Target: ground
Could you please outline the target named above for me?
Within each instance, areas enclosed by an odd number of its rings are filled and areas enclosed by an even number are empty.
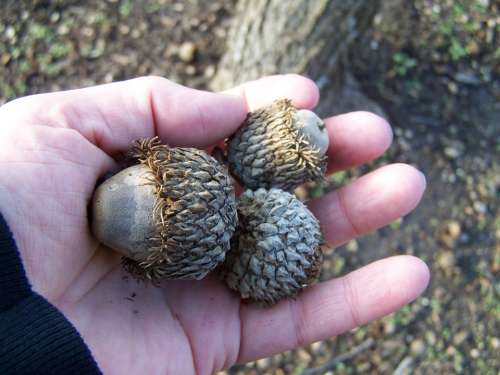
[[[428,189],[421,205],[414,213],[371,235],[347,244],[327,256],[322,275],[324,279],[345,273],[378,258],[396,254],[413,254],[424,259],[431,267],[432,281],[424,296],[395,314],[339,337],[231,369],[230,374],[298,374],[303,373],[358,374],[452,373],[497,374],[500,370],[500,283],[498,278],[500,267],[500,11],[498,2],[485,0],[415,0],[411,2],[392,0],[385,2],[369,33],[358,40],[349,57],[352,71],[369,97],[380,104],[394,126],[396,143],[385,156],[368,166],[335,175],[327,185],[310,188],[306,194],[316,196],[384,163],[401,161],[417,165],[427,175]],[[85,86],[148,74],[158,74],[193,87],[206,88],[215,73],[234,8],[234,0],[198,1],[147,0],[140,7],[131,0],[87,1],[24,1],[4,0],[0,6],[0,103],[27,94]],[[330,370],[311,369],[331,364]],[[347,356],[331,362],[344,352]]]

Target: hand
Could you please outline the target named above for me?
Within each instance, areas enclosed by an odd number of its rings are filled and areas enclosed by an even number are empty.
[[[422,261],[410,256],[393,257],[378,261],[342,277],[315,285],[301,293],[297,299],[284,301],[267,310],[243,303],[213,276],[201,281],[170,281],[157,288],[137,283],[126,276],[120,265],[120,256],[98,243],[90,234],[87,210],[97,179],[117,166],[112,156],[126,149],[131,140],[157,135],[169,145],[207,147],[232,134],[249,111],[281,97],[289,97],[297,107],[311,108],[318,102],[318,90],[310,80],[294,75],[269,77],[217,94],[188,89],[161,78],[151,77],[77,90],[25,97],[0,107],[0,209],[14,233],[28,277],[34,289],[62,311],[82,335],[102,371],[107,374],[204,374],[336,335],[390,313],[416,298],[425,289],[429,278],[428,269]],[[379,169],[309,204],[321,222],[327,241],[334,247],[383,226],[412,210],[418,203],[425,188],[425,177],[409,165],[393,164]],[[331,138],[329,171],[345,169],[375,159],[388,148],[392,139],[390,127],[384,120],[370,113],[358,112],[325,119]]]

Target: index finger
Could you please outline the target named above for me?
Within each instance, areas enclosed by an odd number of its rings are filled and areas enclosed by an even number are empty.
[[[165,142],[173,146],[183,146],[206,147],[232,134],[243,121],[247,113],[256,103],[267,104],[278,98],[286,97],[292,99],[295,105],[302,108],[310,108],[316,104],[318,97],[318,90],[314,83],[308,79],[297,75],[277,75],[247,83],[224,93],[214,93],[187,88],[160,77],[145,77],[87,88],[25,97],[9,103],[0,108],[0,114],[6,119],[5,123],[73,128],[94,144],[110,154],[126,149],[132,140],[157,135]]]

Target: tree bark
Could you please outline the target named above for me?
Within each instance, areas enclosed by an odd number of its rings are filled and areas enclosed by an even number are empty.
[[[347,52],[355,39],[370,26],[373,18],[380,6],[380,0],[240,0],[237,6],[236,15],[228,37],[226,52],[221,61],[211,86],[215,90],[225,89],[243,82],[271,74],[282,73],[297,73],[306,75],[313,79],[322,90],[322,100],[318,109],[319,114],[344,112],[355,109],[380,110],[377,105],[365,97],[360,91],[354,77],[348,72]]]

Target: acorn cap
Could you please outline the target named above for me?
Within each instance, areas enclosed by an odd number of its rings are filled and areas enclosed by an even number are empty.
[[[282,299],[296,295],[301,289],[315,282],[319,276],[322,259],[321,246],[323,242],[319,222],[303,203],[293,195],[282,190],[273,188],[269,190],[261,189],[254,191],[247,190],[239,197],[238,206],[239,224],[231,243],[231,249],[228,253],[225,261],[218,270],[220,276],[231,289],[239,292],[242,298],[252,300],[265,305],[271,305]]]
[[[304,182],[322,180],[326,171],[327,161],[326,153],[329,145],[329,138],[327,130],[322,120],[312,112],[307,110],[297,110],[288,99],[281,99],[268,106],[249,113],[245,121],[235,134],[228,139],[227,146],[227,158],[230,170],[246,188],[255,189],[262,187],[268,188],[275,187],[290,191]]]
[[[93,201],[93,217],[92,230],[97,239],[125,256],[123,262],[126,269],[139,279],[147,279],[157,282],[163,279],[200,279],[222,262],[230,246],[230,240],[237,223],[235,194],[231,179],[224,167],[204,152],[193,148],[172,148],[162,144],[155,138],[135,142],[130,151],[132,166],[120,172],[102,183],[96,190]]]

